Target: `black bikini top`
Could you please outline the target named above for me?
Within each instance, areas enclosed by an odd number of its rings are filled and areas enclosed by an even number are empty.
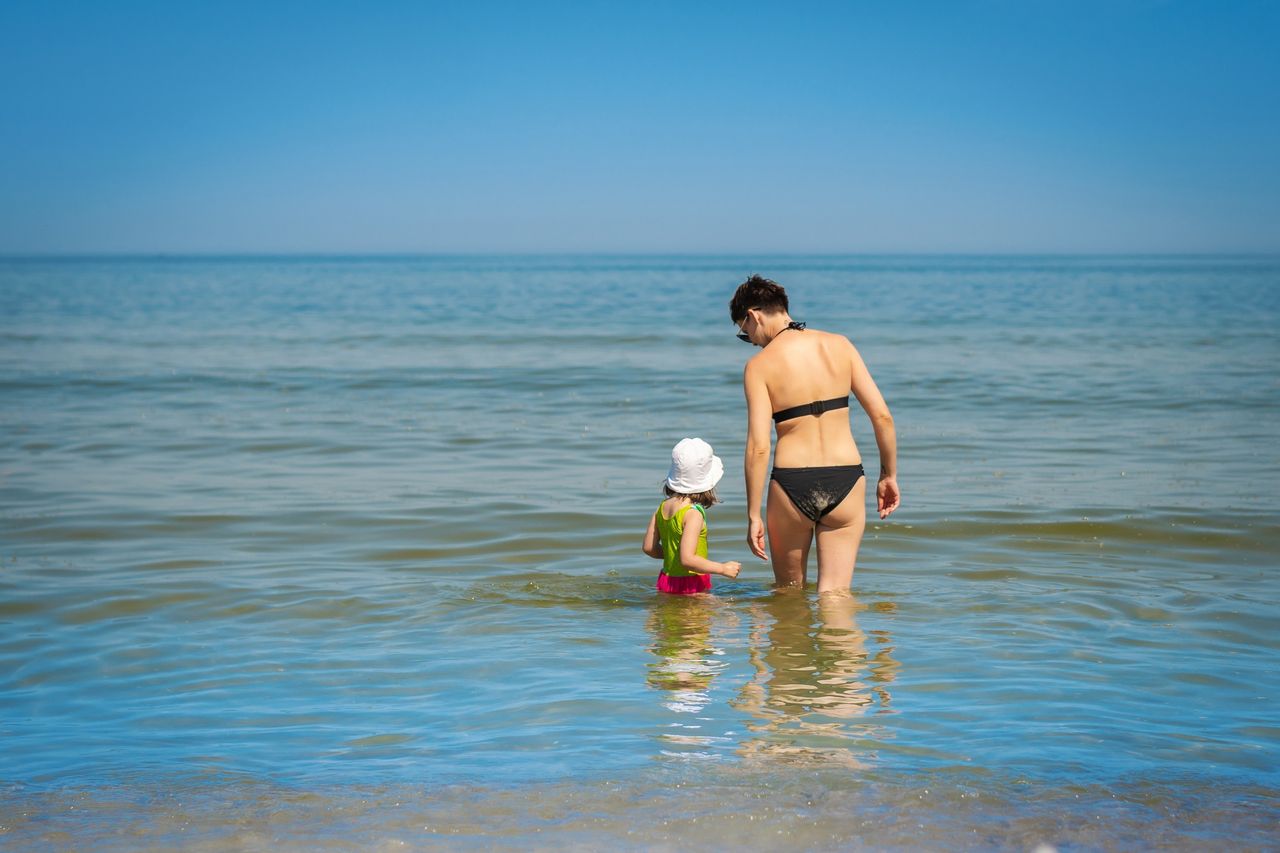
[[[806,415],[818,416],[827,411],[849,407],[849,399],[847,394],[846,396],[808,403],[774,412],[772,416],[775,423]]]

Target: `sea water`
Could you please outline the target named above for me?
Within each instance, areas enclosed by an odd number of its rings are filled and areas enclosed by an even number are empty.
[[[0,267],[0,846],[16,849],[375,849],[485,847],[1012,849],[1275,847],[1280,804],[1280,622],[1280,259],[1252,257],[509,257],[5,259]],[[736,285],[754,271],[786,284],[795,317],[855,341],[897,419],[902,508],[886,521],[871,517],[848,599],[772,591],[770,569],[745,549],[742,364],[755,351],[735,339],[726,304]],[[654,593],[657,566],[638,547],[675,442],[688,435],[712,442],[728,469],[709,519],[711,556],[743,561],[743,575],[696,599]],[[850,417],[868,472],[879,470],[874,436],[856,402]]]

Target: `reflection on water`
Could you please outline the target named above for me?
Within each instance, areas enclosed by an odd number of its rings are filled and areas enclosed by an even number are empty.
[[[688,717],[677,718],[658,738],[665,743],[686,746],[709,746],[725,739],[710,734],[700,714],[712,702],[711,689],[714,679],[727,668],[724,649],[713,642],[713,624],[717,619],[726,626],[737,622],[735,615],[716,598],[706,595],[677,596],[658,595],[650,612],[646,625],[654,638],[650,650],[656,659],[648,664],[647,682],[664,693],[663,705],[669,710]]]
[[[647,665],[647,683],[662,692],[662,706],[680,716],[658,737],[669,744],[706,747],[726,740],[740,758],[784,758],[790,762],[864,766],[877,741],[882,743],[887,734],[868,718],[890,711],[889,685],[898,667],[887,631],[867,635],[858,625],[856,613],[864,607],[854,595],[836,594],[812,598],[798,591],[780,591],[735,607],[712,596],[658,596],[647,619],[654,659]],[[727,706],[744,715],[745,734],[714,729],[714,682],[731,667],[725,649],[744,644],[750,675],[726,699]]]
[[[700,710],[708,701],[707,692],[717,668],[708,657],[716,652],[711,646],[712,617],[709,598],[705,596],[659,596],[649,616],[648,627],[655,637],[651,650],[659,659],[649,665],[649,684],[682,697],[696,697],[692,706],[684,702],[666,704],[674,710]]]
[[[861,742],[886,735],[866,717],[889,710],[890,694],[887,688],[897,668],[887,632],[876,632],[874,653],[869,651],[868,635],[857,625],[856,613],[863,607],[852,594],[821,595],[815,600],[799,591],[777,591],[773,596],[753,604],[748,611],[752,619],[749,659],[756,675],[741,689],[733,705],[751,715],[747,728],[754,735],[740,745],[743,757],[783,757],[800,762],[864,766],[870,756]]]

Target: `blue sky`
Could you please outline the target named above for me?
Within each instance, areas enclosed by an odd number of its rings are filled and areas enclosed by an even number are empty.
[[[751,2],[155,3],[5,0],[0,18],[0,253],[184,252],[1278,252],[1280,239],[1280,4],[1269,2],[839,2]]]

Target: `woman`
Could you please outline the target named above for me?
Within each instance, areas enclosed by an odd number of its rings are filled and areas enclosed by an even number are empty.
[[[899,507],[900,494],[896,478],[896,439],[893,419],[876,385],[856,349],[845,336],[805,328],[791,318],[785,289],[771,280],[754,275],[736,289],[729,309],[741,339],[763,349],[746,363],[744,382],[748,413],[748,435],[744,462],[749,518],[748,543],[753,554],[768,560],[762,509],[773,425],[778,433],[767,506],[768,538],[777,586],[804,586],[809,552],[816,531],[819,593],[849,589],[865,522],[865,476],[846,414],[850,391],[871,419],[881,459],[876,506],[882,519]]]

